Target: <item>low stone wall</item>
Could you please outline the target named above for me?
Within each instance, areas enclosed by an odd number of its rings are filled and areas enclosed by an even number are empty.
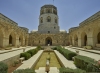
[[[97,45],[95,46],[100,48],[100,44],[95,44]]]
[[[8,66],[12,66],[14,62],[14,61],[19,60],[20,56],[20,54],[15,56],[14,56],[10,58],[3,60],[2,62],[6,63]]]
[[[60,59],[55,52],[54,50],[55,56],[56,54],[57,59],[60,64],[61,67],[65,67],[63,63],[62,63]]]

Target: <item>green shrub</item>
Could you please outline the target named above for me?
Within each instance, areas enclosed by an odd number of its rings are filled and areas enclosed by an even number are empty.
[[[36,55],[36,51],[37,50],[33,49],[26,52],[31,54],[32,57],[35,53]]]
[[[86,71],[79,69],[77,69],[65,68],[64,67],[59,69],[59,73],[86,73]]]
[[[40,50],[41,50],[41,46],[37,46],[37,49]]]
[[[50,48],[53,50],[57,50],[57,47],[52,47],[54,48]]]
[[[77,55],[77,54],[73,52],[61,47],[62,46],[58,46],[57,49],[66,59],[71,60],[73,59],[71,58]]]
[[[7,73],[8,69],[8,68],[7,64],[6,64],[2,62],[0,62],[0,73]]]
[[[25,56],[25,51],[24,53],[20,53],[20,58]]]
[[[32,69],[17,69],[19,70],[16,70],[12,73],[37,73]]]
[[[77,67],[87,71],[88,72],[98,72],[99,71],[99,67],[95,65],[96,63],[94,60],[94,59],[84,56],[79,55],[74,57],[75,58],[74,62]]]
[[[28,60],[31,56],[31,54],[26,52],[23,53],[22,54],[21,52],[20,57],[25,57],[25,60]]]
[[[28,60],[31,56],[31,54],[29,53],[25,53],[25,60]]]

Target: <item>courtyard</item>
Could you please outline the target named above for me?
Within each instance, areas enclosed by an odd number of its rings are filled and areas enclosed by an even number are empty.
[[[30,50],[37,48],[35,47],[27,46],[29,47],[24,47],[16,48],[16,51],[14,47],[12,50],[1,50],[0,53],[0,61],[2,61],[6,63],[7,65],[8,63],[8,72],[9,73],[13,72],[14,70],[25,69],[29,68],[35,70],[36,73],[45,73],[46,61],[47,55],[48,57],[48,51],[46,54],[45,49],[49,47],[50,49],[50,46],[45,46],[47,47],[43,50],[40,49],[37,53],[27,60],[25,60],[22,62],[21,63],[19,62],[16,66],[13,66],[13,62],[16,60],[19,60],[20,61],[20,53],[23,53],[23,49],[21,48],[26,48],[25,51],[26,53],[29,49]],[[54,52],[55,53],[52,52],[50,52],[50,58],[51,56],[50,63],[50,69],[49,73],[61,73],[60,70],[60,69],[64,67],[67,68],[73,69],[77,69],[76,65],[75,65],[73,60],[70,60],[66,59],[66,57],[57,50],[53,50]],[[79,53],[79,55],[85,56],[93,59],[96,61],[100,60],[100,51],[94,50],[87,50],[83,48],[74,47],[66,46],[62,46],[62,48],[64,48],[73,52],[76,53],[76,49],[78,49]],[[14,57],[18,56],[19,54],[19,56],[17,59]],[[60,62],[61,63],[63,64],[61,66]],[[54,53],[57,54],[55,56]],[[10,67],[12,70],[9,69]],[[57,55],[58,59],[56,57]],[[80,73],[82,72],[81,70]],[[43,52],[44,50],[44,54]],[[60,63],[58,63],[59,61]]]

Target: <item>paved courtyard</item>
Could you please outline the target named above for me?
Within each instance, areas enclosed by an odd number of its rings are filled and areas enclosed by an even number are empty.
[[[27,48],[26,49],[25,51],[36,48],[37,47],[31,47],[29,46],[27,47],[14,48],[11,50],[0,50],[0,61],[2,61],[15,56],[23,52],[23,48]],[[40,55],[42,54],[43,50],[40,51],[35,55],[28,60],[22,62],[24,63],[19,67],[16,69],[22,69],[29,68],[33,67],[31,66],[34,65]],[[70,61],[66,59],[63,55],[58,52],[59,51],[54,50],[54,51],[58,57],[65,67],[67,67],[71,68],[76,69],[76,67],[73,62],[74,61]],[[100,59],[100,55],[98,54],[93,53],[85,51],[79,50],[79,54],[85,56],[90,57],[96,60],[99,60]],[[58,71],[57,67],[50,67],[50,73],[59,73],[59,69]],[[45,73],[45,67],[41,67],[37,70],[36,71],[37,73],[41,73],[39,72],[44,73]],[[71,51],[75,52],[76,49],[72,49],[72,48],[76,48],[78,47],[72,47],[70,48],[66,46],[65,49],[67,49]],[[91,51],[95,52],[100,53],[100,51],[93,50],[89,50],[87,51]],[[79,49],[83,49],[84,48],[77,48]]]

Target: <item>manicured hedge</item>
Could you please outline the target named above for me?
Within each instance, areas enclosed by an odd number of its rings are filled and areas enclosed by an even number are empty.
[[[31,54],[26,52],[23,53],[22,54],[21,52],[20,57],[25,57],[25,60],[28,60],[31,56]]]
[[[12,73],[37,73],[32,69],[17,69],[19,70],[16,70]]]
[[[96,62],[94,61],[95,60],[89,57],[79,55],[74,57],[75,58],[74,62],[77,67],[87,71],[88,72],[99,72],[100,71],[98,66],[96,66]]]
[[[60,68],[59,71],[59,73],[86,73],[86,71],[85,70],[77,69],[65,68]]]
[[[7,64],[6,64],[2,62],[0,62],[0,73],[7,73],[8,69],[8,68]]]
[[[27,51],[20,54],[20,57],[25,57],[25,60],[27,60],[32,56],[38,52],[41,48],[41,46],[38,46],[34,49],[32,49]]]
[[[37,53],[36,49],[33,49],[28,51],[26,52],[31,54],[31,56],[32,56]]]
[[[77,54],[73,52],[68,50],[68,49],[63,48],[60,46],[58,46],[57,49],[62,55],[63,53],[63,56],[69,60],[72,60],[72,57],[76,56]]]

